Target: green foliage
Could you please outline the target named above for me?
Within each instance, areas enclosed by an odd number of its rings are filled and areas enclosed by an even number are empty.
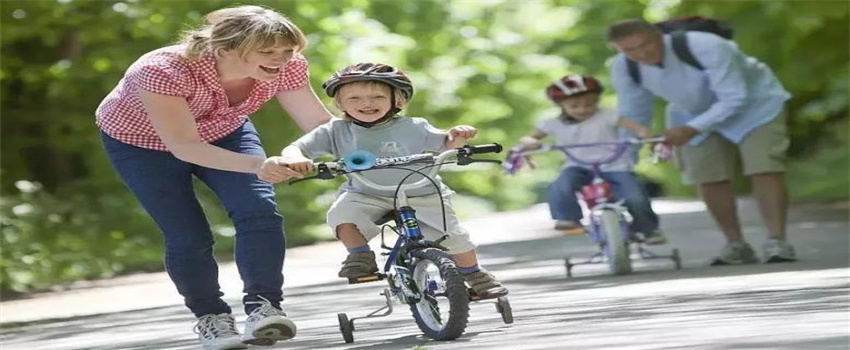
[[[847,183],[846,152],[821,152],[820,148],[846,144],[847,119],[848,83],[848,3],[839,2],[755,1],[740,2],[640,0],[636,1],[549,0],[529,1],[348,0],[316,1],[241,1],[268,6],[287,14],[312,40],[304,54],[311,63],[311,83],[321,97],[320,83],[337,68],[361,61],[380,61],[401,67],[415,80],[416,96],[403,114],[426,117],[439,127],[470,123],[481,130],[476,142],[498,142],[508,146],[532,129],[536,121],[557,113],[542,95],[545,85],[566,73],[593,74],[608,82],[607,64],[614,53],[604,42],[607,25],[630,16],[657,20],[685,14],[701,14],[726,19],[737,28],[736,40],[743,50],[771,66],[794,97],[788,104],[791,117],[792,154],[798,158],[789,177],[806,176],[808,189],[792,193],[802,197],[846,198],[846,191],[834,191]],[[2,113],[0,180],[3,254],[0,258],[0,290],[24,291],[65,281],[161,267],[160,233],[118,179],[102,151],[93,115],[101,99],[113,88],[129,65],[143,53],[177,40],[179,32],[201,22],[203,14],[233,3],[229,1],[3,1],[0,7],[0,78]],[[447,183],[459,192],[488,199],[497,209],[519,208],[539,199],[543,186],[555,176],[561,157],[538,157],[542,168],[508,179],[494,166],[444,174]],[[306,244],[329,235],[322,224],[330,196],[339,182],[277,186],[279,208],[284,215],[289,245]],[[253,116],[268,153],[273,155],[302,133],[275,103],[271,103]],[[232,225],[212,192],[199,184],[198,191],[218,238],[217,254],[228,257],[232,250]],[[638,171],[666,185],[670,194],[689,194],[672,165],[654,166],[643,164]],[[829,167],[844,165],[843,181],[835,181]],[[615,97],[609,88],[602,103],[614,107]],[[663,129],[660,110],[654,128]]]

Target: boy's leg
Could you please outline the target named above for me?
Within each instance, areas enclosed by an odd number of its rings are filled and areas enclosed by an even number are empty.
[[[381,198],[355,193],[347,192],[341,194],[332,205],[327,214],[327,223],[334,231],[337,239],[341,241],[349,253],[337,276],[350,279],[372,275],[379,270],[376,261],[375,254],[368,245],[368,241],[378,235],[380,230],[375,222],[391,210],[392,204]]]
[[[562,171],[558,178],[548,186],[548,202],[551,215],[554,220],[563,221],[572,221],[578,223],[583,218],[582,211],[575,193],[583,186],[588,184],[593,180],[593,175],[590,170],[578,167],[568,167]]]
[[[625,171],[623,172],[603,172],[601,176],[612,185],[615,196],[620,199],[624,199],[625,204],[634,219],[632,226],[633,231],[642,233],[646,235],[651,235],[659,229],[659,222],[657,214],[653,211],[650,201],[643,188],[638,181],[634,173]]]
[[[218,283],[218,267],[212,254],[213,238],[209,225],[195,195],[192,184],[191,165],[176,158],[171,153],[150,150],[125,144],[102,133],[103,143],[109,159],[120,176],[158,226],[164,235],[165,247],[165,266],[169,276],[184,299],[187,307],[198,317],[231,313],[231,309],[221,298],[223,294]]]
[[[443,200],[445,211],[446,230],[443,230],[443,211],[440,205],[440,199],[438,195],[422,197],[409,199],[410,204],[416,211],[416,216],[420,223],[420,228],[425,238],[430,241],[435,241],[447,235],[446,239],[441,242],[458,267],[459,271],[469,286],[478,295],[485,298],[493,298],[508,294],[508,290],[496,279],[494,275],[479,265],[475,249],[475,245],[471,240],[469,232],[460,225],[455,212],[451,204],[451,196],[446,196]]]

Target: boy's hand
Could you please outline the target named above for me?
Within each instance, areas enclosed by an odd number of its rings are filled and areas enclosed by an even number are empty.
[[[471,126],[465,125],[460,125],[452,127],[447,133],[448,141],[452,143],[456,139],[465,139],[463,140],[471,139],[475,137],[477,133],[477,129]]]
[[[277,156],[273,156],[264,160],[257,173],[259,179],[271,183],[278,183],[293,178],[303,178],[303,174],[287,166],[287,164],[281,161],[283,157]]]
[[[312,160],[303,156],[299,155],[285,155],[283,156],[275,157],[279,165],[286,167],[300,174],[308,173],[313,171],[313,164]]]

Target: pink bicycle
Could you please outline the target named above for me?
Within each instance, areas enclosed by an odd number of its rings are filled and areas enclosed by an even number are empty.
[[[607,262],[610,272],[617,275],[632,273],[631,254],[631,246],[635,246],[637,255],[644,259],[669,258],[674,262],[676,269],[681,269],[681,260],[678,249],[672,249],[671,255],[657,255],[646,249],[643,236],[634,232],[629,228],[632,218],[622,200],[616,200],[613,195],[610,184],[600,176],[602,165],[614,162],[626,153],[633,145],[653,144],[653,162],[669,159],[671,155],[670,148],[662,144],[664,138],[660,138],[630,139],[617,142],[603,142],[562,145],[548,145],[535,150],[526,150],[521,146],[511,149],[503,165],[505,172],[512,175],[517,173],[530,159],[530,154],[553,151],[561,151],[574,163],[591,167],[594,175],[592,182],[581,189],[578,198],[584,202],[590,213],[587,233],[593,242],[598,245],[599,251],[583,261],[573,263],[570,257],[564,258],[568,278],[572,276],[572,268],[577,265]],[[597,160],[579,159],[571,150],[590,147],[606,147],[613,150],[609,156]]]

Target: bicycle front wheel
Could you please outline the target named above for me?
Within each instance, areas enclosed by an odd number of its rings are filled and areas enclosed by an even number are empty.
[[[600,223],[599,227],[602,231],[601,236],[605,238],[605,254],[609,269],[613,274],[620,275],[629,274],[632,270],[628,244],[623,237],[620,221],[621,218],[615,210],[605,209],[600,214],[598,218]]]
[[[463,279],[454,262],[445,251],[433,248],[411,251],[411,255],[415,260],[412,267],[413,281],[422,293],[422,298],[416,303],[410,305],[416,323],[426,336],[435,340],[452,340],[462,336],[467,324],[469,311],[469,294]]]

